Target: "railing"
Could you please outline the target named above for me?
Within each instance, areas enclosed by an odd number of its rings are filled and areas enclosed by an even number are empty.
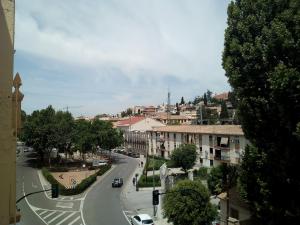
[[[218,149],[225,150],[230,150],[230,146],[228,145],[227,147],[223,146],[216,145],[213,147]]]
[[[226,155],[220,155],[222,156],[218,155],[215,155],[214,158],[215,160],[226,161],[230,161],[230,157]]]

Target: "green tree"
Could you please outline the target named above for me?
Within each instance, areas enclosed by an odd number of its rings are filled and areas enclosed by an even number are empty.
[[[208,102],[206,93],[204,93],[203,97],[204,105],[207,106],[207,102]]]
[[[50,154],[52,149],[56,147],[57,140],[57,136],[55,126],[55,110],[50,105],[46,108],[39,111],[35,111],[29,116],[24,124],[23,133],[24,131],[23,137],[27,145],[32,146],[36,150],[40,157],[42,162],[44,162],[45,153],[48,157],[49,164],[50,166]]]
[[[237,182],[238,173],[238,169],[236,166],[232,165],[225,164],[221,164],[221,165],[214,167],[211,169],[207,180],[208,188],[212,194],[216,195],[221,193],[222,192],[226,191],[227,184],[229,188],[235,186]]]
[[[196,225],[205,225],[209,224],[214,220],[217,215],[216,207],[212,206],[210,202],[210,198],[209,194],[207,190],[200,181],[183,180],[178,182],[175,187],[170,190],[165,196],[163,202],[164,216],[168,218],[168,222],[173,222],[174,225],[181,225],[185,224]]]
[[[55,115],[55,121],[56,139],[57,141],[56,146],[59,150],[65,153],[66,157],[70,154],[72,153],[71,147],[72,145],[72,137],[74,130],[74,118],[73,118],[71,113],[69,112],[58,111]]]
[[[182,95],[181,99],[180,104],[181,105],[185,104],[184,97]]]
[[[103,121],[97,120],[99,121],[94,121],[91,125],[91,131],[95,138],[96,144],[97,145],[104,149],[109,150],[119,146],[123,143],[123,136],[122,132],[118,130],[113,128],[113,126],[111,122]]]
[[[91,122],[83,119],[75,121],[74,131],[72,136],[72,140],[75,146],[75,149],[80,151],[81,154],[84,160],[84,157],[85,153],[95,151],[96,147],[96,139],[95,134],[92,133],[91,124]]]
[[[234,93],[239,100],[238,104],[239,116],[246,138],[253,144],[246,149],[241,166],[240,187],[244,197],[250,205],[256,217],[260,220],[261,224],[298,224],[300,219],[300,173],[296,172],[300,155],[300,141],[297,137],[297,125],[300,121],[300,116],[299,112],[300,104],[299,98],[300,94],[300,47],[299,43],[300,37],[299,27],[300,19],[300,0],[277,1],[263,0],[248,1],[244,0],[238,0],[230,3],[228,10],[228,27],[225,34],[225,47],[223,55],[223,66]]]
[[[173,151],[171,155],[171,160],[176,164],[174,165],[182,168],[182,169],[185,173],[195,165],[196,157],[197,157],[196,146],[191,144],[187,144],[185,145],[181,145]]]
[[[206,94],[207,98],[207,101],[210,102],[211,102],[212,98],[212,91],[208,90],[207,90]]]
[[[218,118],[223,119],[228,119],[229,117],[229,115],[225,101],[222,101],[221,104],[221,108],[220,117]]]
[[[202,117],[205,122],[209,124],[213,124],[212,125],[217,123],[219,119],[219,116],[216,110],[206,107],[202,107]]]

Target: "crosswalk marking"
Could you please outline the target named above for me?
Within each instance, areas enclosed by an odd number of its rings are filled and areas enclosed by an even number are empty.
[[[61,224],[68,219],[73,216],[76,212],[74,212],[70,214],[58,223],[55,225],[60,225]]]
[[[66,211],[59,214],[49,221],[48,223],[51,223],[52,222],[66,213],[66,212]]]
[[[73,224],[78,220],[80,219],[80,216],[79,216],[76,218],[70,223],[67,225],[72,225]]]
[[[44,217],[42,218],[45,219],[49,217],[55,213],[57,212],[55,211],[54,211],[50,213]]]
[[[39,215],[41,216],[49,211],[42,211]]]

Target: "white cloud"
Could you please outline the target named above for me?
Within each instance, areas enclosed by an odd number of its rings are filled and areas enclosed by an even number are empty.
[[[16,48],[38,55],[69,63],[73,63],[100,68],[104,66],[118,67],[129,76],[137,76],[140,69],[153,71],[152,76],[170,74],[183,78],[192,78],[199,79],[199,76],[214,74],[216,76],[223,76],[220,62],[223,40],[223,30],[225,26],[224,13],[217,8],[218,0],[195,1],[176,1],[172,0],[162,1],[158,0],[154,1],[129,0],[111,1],[76,1],[66,0],[62,1],[34,0],[29,2],[18,0],[17,5],[17,15]]]
[[[68,89],[69,93],[75,92],[86,91],[87,87],[95,85],[105,92],[114,92],[106,98],[119,103],[119,105],[112,103],[105,102],[106,109],[115,111],[129,104],[155,104],[166,100],[165,93],[168,86],[174,90],[173,99],[183,95],[196,96],[209,89],[216,91],[222,91],[228,87],[221,64],[221,58],[223,47],[224,31],[226,24],[226,7],[229,1],[209,0],[101,0],[94,1],[88,0],[32,0],[28,1],[16,0],[16,36],[15,47],[17,51],[24,53],[24,56],[43,59],[26,66],[30,73],[38,73],[51,83],[50,73],[58,73],[64,75],[73,68],[79,68],[77,74],[72,71],[76,77],[80,76],[90,80],[81,82],[77,79],[70,81],[77,89]],[[97,106],[91,101],[84,99],[91,110],[96,110]],[[24,66],[17,62],[18,70],[25,70]],[[59,87],[53,85],[49,87],[60,93]],[[104,104],[99,98],[96,105]],[[62,64],[66,67],[62,70]],[[42,85],[39,89],[45,89]]]

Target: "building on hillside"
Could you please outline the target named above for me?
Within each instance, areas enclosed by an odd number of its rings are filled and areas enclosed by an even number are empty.
[[[135,115],[139,115],[143,114],[143,112],[145,108],[144,106],[134,106],[133,109],[133,114]]]
[[[197,149],[198,156],[196,165],[210,167],[219,165],[223,163],[229,163],[238,164],[244,151],[245,147],[248,142],[245,138],[241,127],[237,125],[182,125],[178,126],[175,125],[171,126],[156,128],[149,132],[149,145],[148,154],[160,156],[167,158],[169,158],[173,150],[183,144],[195,144]]]
[[[165,126],[165,125],[151,118],[146,117],[142,116],[135,116],[129,118],[125,120],[119,121],[116,127],[124,132],[124,145],[127,152],[140,153],[138,154],[147,155],[148,143],[147,131],[151,131],[154,127],[160,127]]]
[[[147,106],[149,107],[145,107],[143,111],[143,115],[147,116],[151,116],[155,115],[155,114],[157,110],[157,108],[153,106]]]
[[[155,119],[159,121],[164,124],[171,124],[178,125],[187,124],[191,124],[192,120],[193,119],[189,116],[179,115],[170,115],[168,119],[168,117],[167,113],[163,114],[160,114],[153,117],[153,119]]]
[[[228,98],[229,92],[225,92],[220,94],[216,94],[212,97],[218,100],[228,101]]]

